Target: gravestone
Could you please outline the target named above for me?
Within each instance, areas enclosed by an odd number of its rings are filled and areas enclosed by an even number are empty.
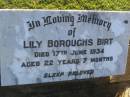
[[[128,45],[130,28],[129,30],[130,12],[119,12],[85,11],[56,11],[34,10],[1,10],[0,13],[0,53],[1,75],[1,86],[16,85],[28,84],[37,83],[45,83],[61,81],[74,80],[102,77],[113,75],[121,75],[125,73],[125,69],[127,61]]]

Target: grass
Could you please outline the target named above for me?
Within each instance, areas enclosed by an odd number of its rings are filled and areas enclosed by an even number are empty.
[[[130,0],[0,0],[0,8],[6,9],[7,8],[23,8],[27,9],[25,8],[34,9],[63,9],[61,10],[66,9],[75,9],[80,10],[78,9],[87,10],[96,10],[94,9],[99,10],[128,10],[126,11],[130,10]]]

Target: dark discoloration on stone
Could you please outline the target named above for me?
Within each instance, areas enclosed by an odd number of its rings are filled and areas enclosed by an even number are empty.
[[[85,81],[73,81],[61,83],[51,84],[47,84],[31,85],[21,86],[5,87],[1,87],[0,90],[0,97],[115,97],[116,94],[119,90],[124,88],[130,86],[130,82],[116,83],[109,83],[109,78],[102,78],[98,79],[94,79]]]

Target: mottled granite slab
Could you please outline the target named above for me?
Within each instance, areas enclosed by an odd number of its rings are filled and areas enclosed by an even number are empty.
[[[1,75],[1,84],[2,86],[27,84],[52,82],[70,80],[84,79],[97,77],[101,77],[113,75],[120,75],[125,73],[125,69],[127,61],[128,45],[130,29],[130,12],[113,12],[91,11],[56,11],[34,10],[0,10],[0,53]]]

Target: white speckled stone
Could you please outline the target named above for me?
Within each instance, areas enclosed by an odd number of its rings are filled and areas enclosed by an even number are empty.
[[[56,11],[34,10],[0,10],[0,58],[1,84],[2,86],[15,85],[28,84],[37,83],[54,82],[58,81],[71,80],[84,79],[92,77],[98,77],[125,74],[125,68],[127,61],[128,43],[129,39],[130,27],[130,12],[113,12],[91,11]],[[81,46],[59,47],[47,47],[47,40],[77,40],[79,39],[93,39],[93,45]],[[42,42],[39,48],[23,48],[23,41],[42,41]],[[94,72],[91,76],[87,74],[68,76],[68,72],[73,71],[86,71],[89,70],[94,70]],[[91,58],[98,57],[107,57],[112,55],[113,59],[112,61],[91,62]],[[68,60],[71,59],[79,59],[81,63],[77,64],[58,64],[58,60]],[[29,61],[38,61],[41,63],[40,66],[25,67],[21,67],[22,62],[27,62]],[[112,43],[107,45],[97,45],[96,43],[98,38],[106,39],[113,38]],[[57,73],[60,72],[65,72],[61,77],[52,77],[44,78],[45,73]],[[81,55],[77,55],[73,56],[69,54],[74,50],[87,50],[87,54]],[[34,52],[49,52],[50,56],[48,57],[34,57]],[[67,16],[72,17],[66,22],[55,22],[54,18],[59,17],[64,18],[61,16]],[[53,50],[67,50],[67,55],[61,54],[57,56],[52,55]],[[95,49],[97,48],[104,49],[104,53],[96,54],[90,54],[90,49]],[[36,25],[38,26],[33,29],[29,28],[28,21],[38,21],[41,23]],[[87,21],[85,22],[78,22],[79,16],[81,15],[86,15]],[[43,18],[48,16],[52,18],[50,24],[47,25],[46,24]],[[53,65],[47,66],[43,65],[45,60],[53,60]],[[75,30],[75,36],[69,36],[69,30],[73,30],[71,29]],[[93,23],[94,19],[99,19],[101,25]],[[83,58],[89,58],[84,64],[83,62]]]

